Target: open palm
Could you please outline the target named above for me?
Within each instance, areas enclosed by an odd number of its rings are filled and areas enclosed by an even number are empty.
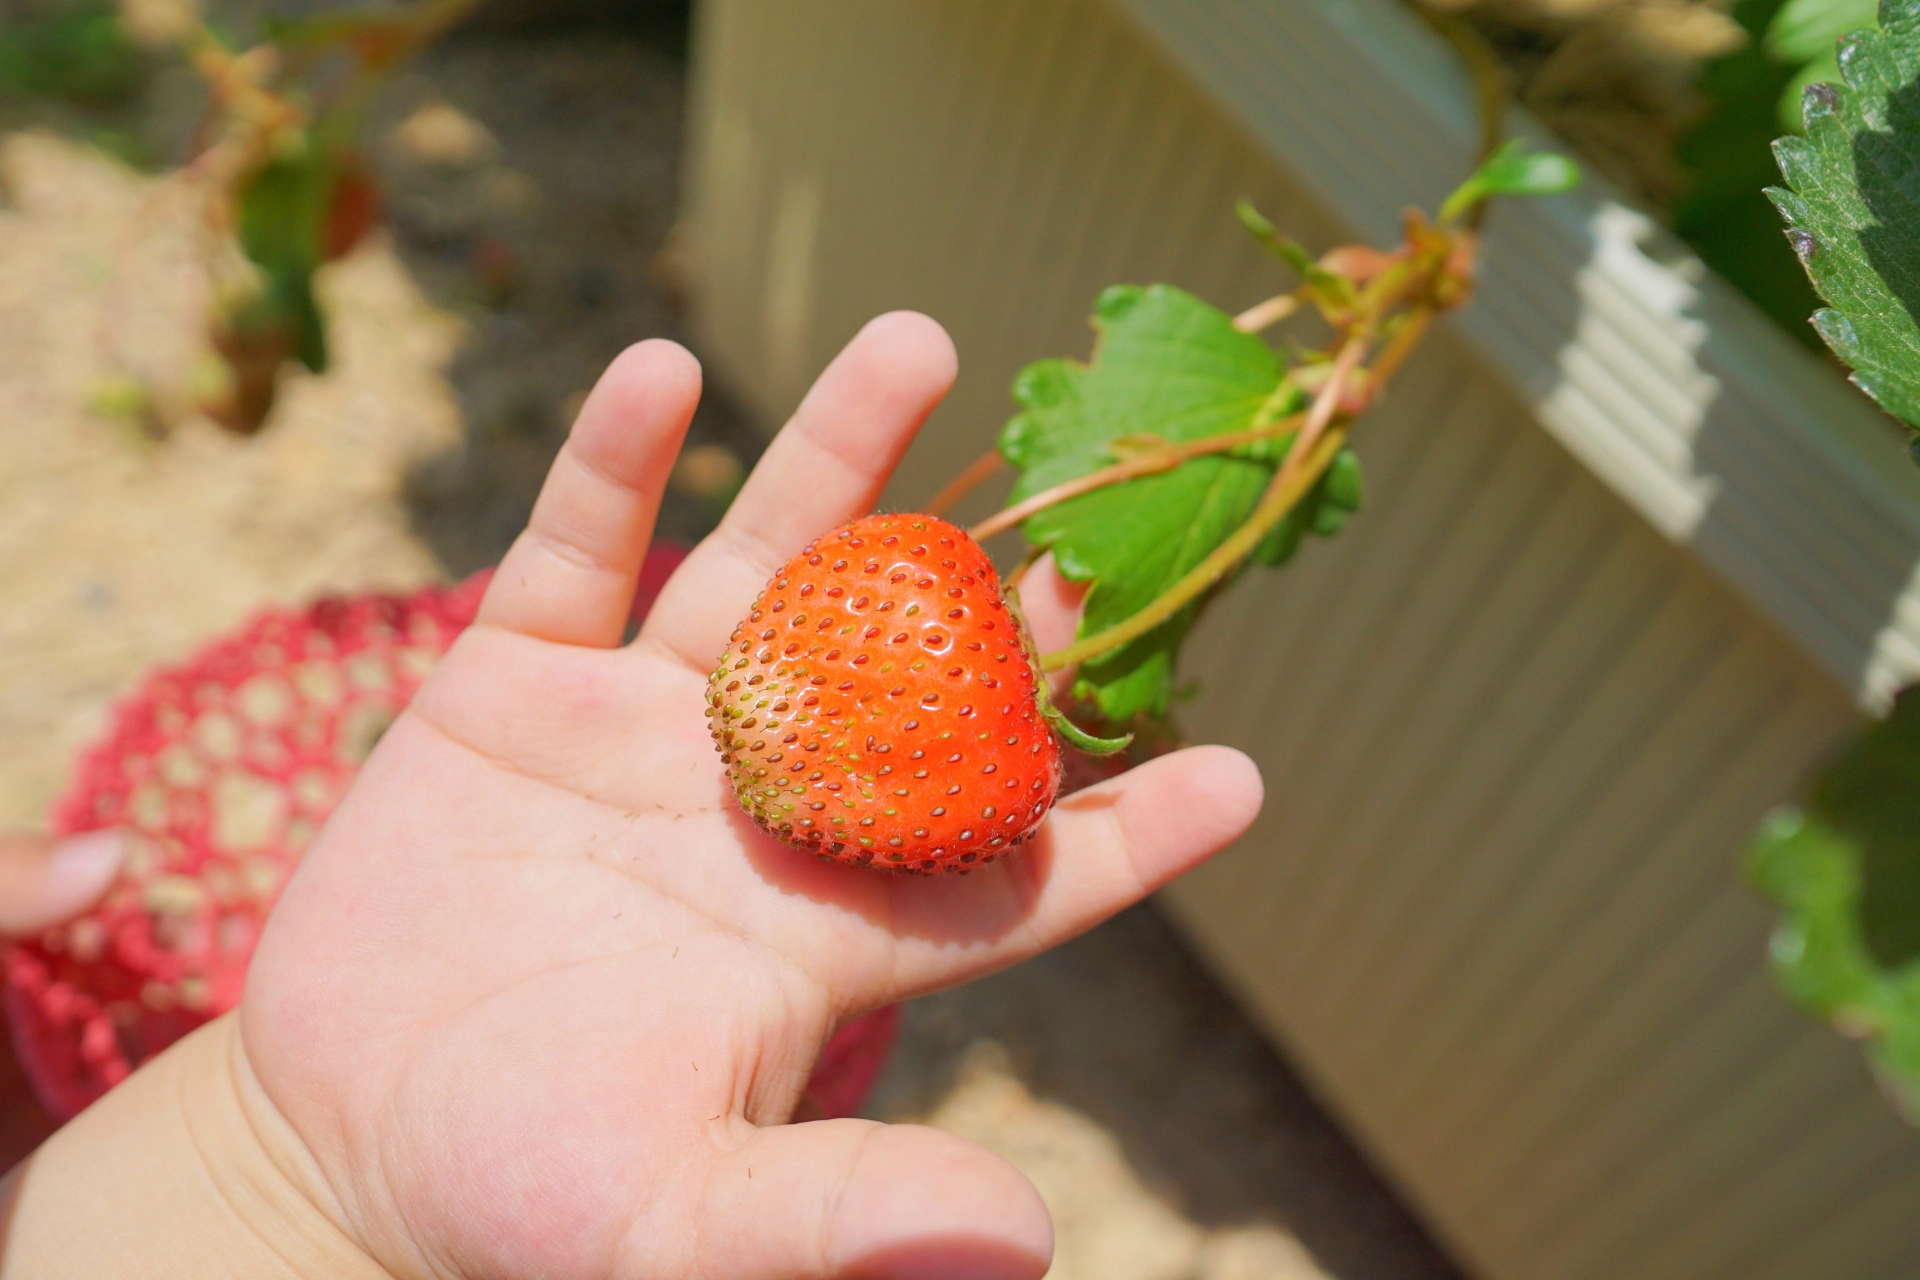
[[[1037,1276],[1046,1269],[1051,1227],[1031,1187],[999,1159],[946,1134],[852,1120],[786,1124],[819,1050],[837,1022],[888,1002],[965,980],[1042,951],[1123,907],[1237,836],[1259,806],[1259,779],[1243,756],[1213,747],[1181,752],[1061,802],[1032,845],[967,877],[914,877],[818,863],[764,836],[737,810],[706,732],[704,682],[733,625],[774,570],[810,538],[870,508],[898,456],[953,377],[952,347],[931,321],[904,313],[877,319],[840,355],[769,450],[721,528],[691,555],[658,599],[638,640],[622,646],[622,629],[664,481],[699,393],[698,366],[672,343],[643,343],[618,359],[590,398],[523,534],[497,573],[481,613],[385,737],[286,890],[255,956],[240,1021],[249,1068],[314,1161],[344,1228],[389,1271],[403,1276],[550,1277]],[[1065,605],[1038,601],[1036,629],[1059,631]]]

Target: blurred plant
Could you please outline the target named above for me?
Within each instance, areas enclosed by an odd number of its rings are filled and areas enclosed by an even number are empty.
[[[1518,103],[1573,146],[1627,197],[1663,209],[1679,196],[1687,178],[1674,156],[1675,144],[1704,105],[1697,78],[1702,63],[1740,48],[1745,36],[1718,0],[1410,0],[1431,22],[1438,18],[1466,24],[1494,49]]]
[[[356,145],[371,92],[381,78],[472,9],[476,0],[427,0],[413,11],[399,16],[385,10],[268,22],[266,42],[238,54],[203,23],[187,37],[188,55],[214,91],[215,112],[205,132],[211,143],[194,164],[208,180],[208,217],[230,228],[253,271],[230,274],[217,288],[210,336],[230,375],[202,406],[234,430],[254,431],[266,420],[280,366],[292,358],[316,374],[328,366],[325,324],[312,291],[315,270],[348,251],[373,223],[378,199],[367,165]]]
[[[289,360],[321,373],[329,362],[326,323],[313,289],[316,270],[350,250],[377,218],[378,194],[358,142],[370,98],[383,77],[474,9],[478,0],[425,0],[410,11],[377,9],[290,20],[267,17],[258,41],[245,48],[181,0],[147,0],[146,31],[169,39],[210,88],[208,111],[196,132],[195,156],[170,182],[191,195],[206,232],[202,257],[211,286],[207,334],[211,356],[188,380],[195,406],[237,432],[257,431],[271,411],[279,374]]]
[[[1789,993],[1844,1033],[1866,1040],[1870,1059],[1908,1118],[1920,1123],[1920,685],[1899,693],[1890,712],[1812,781],[1804,806],[1774,814],[1758,839],[1749,863],[1753,879],[1786,913],[1771,942],[1774,965]],[[1920,326],[1915,317],[1920,266],[1920,211],[1911,200],[1920,168],[1920,0],[1886,0],[1879,12],[1882,31],[1855,31],[1839,44],[1840,84],[1813,83],[1803,92],[1805,137],[1781,138],[1774,147],[1787,188],[1766,191],[1788,223],[1787,237],[1828,307],[1813,314],[1813,328],[1854,372],[1853,381],[1908,427],[1920,427]]]
[[[1763,49],[1776,63],[1795,69],[1777,98],[1776,115],[1783,127],[1798,132],[1801,126],[1801,99],[1803,91],[1811,84],[1836,82],[1841,79],[1837,47],[1839,41],[1853,31],[1874,29],[1877,11],[1876,0],[1785,0],[1766,27]]]
[[[1778,131],[1776,105],[1796,70],[1771,56],[1763,36],[1785,0],[1737,0],[1731,13],[1750,37],[1743,49],[1704,68],[1700,84],[1709,104],[1675,151],[1689,175],[1685,193],[1672,209],[1673,228],[1708,265],[1741,290],[1788,334],[1810,348],[1818,349],[1817,339],[1804,322],[1818,302],[1790,249],[1779,234],[1778,217],[1760,192],[1776,175],[1770,147]]]
[[[1775,216],[1759,192],[1774,177],[1770,145],[1782,126],[1799,131],[1799,95],[1806,85],[1838,78],[1835,43],[1844,32],[1873,25],[1872,0],[1583,0],[1412,0],[1416,8],[1465,20],[1495,48],[1522,104],[1575,146],[1624,192],[1669,216],[1674,230],[1715,270],[1742,291],[1798,342],[1819,349],[1804,320],[1818,302],[1778,231]]]
[[[1786,912],[1770,943],[1771,958],[1783,985],[1793,997],[1846,1035],[1867,1041],[1870,1062],[1906,1118],[1920,1124],[1920,686],[1901,693],[1889,717],[1875,725],[1812,783],[1804,807],[1781,810],[1768,819],[1750,855],[1750,878]]]
[[[1775,177],[1770,143],[1782,127],[1800,132],[1802,94],[1808,85],[1840,80],[1836,44],[1846,32],[1874,26],[1874,0],[1737,0],[1731,14],[1749,37],[1742,49],[1705,67],[1700,85],[1709,103],[1675,152],[1689,175],[1685,193],[1672,210],[1674,229],[1719,273],[1737,286],[1794,338],[1817,350],[1817,338],[1804,321],[1818,303],[1800,266],[1778,234],[1777,217],[1758,192]]]
[[[139,53],[124,36],[115,7],[108,3],[91,3],[42,11],[21,5],[23,11],[9,12],[16,6],[0,4],[0,94],[55,98],[90,104],[124,100],[138,87],[141,70]]]

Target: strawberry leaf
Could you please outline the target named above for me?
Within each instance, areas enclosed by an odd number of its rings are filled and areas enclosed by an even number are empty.
[[[237,195],[236,224],[239,241],[248,258],[262,270],[261,288],[231,320],[248,330],[285,332],[292,337],[293,354],[313,373],[325,373],[328,361],[324,321],[313,291],[313,275],[325,258],[327,212],[338,173],[337,156],[315,145],[273,158],[248,179]]]
[[[1757,886],[1785,910],[1771,945],[1775,969],[1791,995],[1844,1032],[1865,1039],[1873,1065],[1910,1119],[1920,1119],[1920,685],[1902,691],[1887,719],[1875,725],[1815,781],[1804,809],[1783,811],[1768,821],[1751,854],[1750,874]]]
[[[1810,85],[1802,100],[1806,136],[1775,141],[1774,153],[1789,189],[1770,188],[1767,193],[1788,223],[1788,237],[1817,290],[1830,306],[1811,317],[1815,329],[1836,355],[1854,369],[1853,381],[1896,417],[1913,427],[1920,424],[1920,206],[1915,200],[1920,167],[1920,0],[1888,0],[1880,7],[1882,32],[1857,32],[1843,40],[1839,60],[1841,85]]]
[[[1299,409],[1304,397],[1283,382],[1282,361],[1261,339],[1234,329],[1229,315],[1169,285],[1110,287],[1097,301],[1093,321],[1099,336],[1091,364],[1055,359],[1031,364],[1015,379],[1014,396],[1023,409],[1003,430],[999,450],[1022,473],[1008,501],[1013,502],[1112,464],[1131,436],[1182,442],[1243,430]],[[1288,436],[1225,453],[1191,458],[1168,471],[1104,487],[1035,513],[1022,527],[1033,546],[1052,550],[1063,575],[1091,585],[1079,629],[1082,638],[1105,630],[1147,607],[1246,521],[1271,480]],[[1177,652],[1203,601],[1195,601],[1158,628],[1081,666],[1074,691],[1112,725],[1165,716],[1172,693]],[[1291,555],[1305,532],[1331,533],[1359,499],[1357,462],[1346,454],[1262,545],[1255,558],[1276,565]]]

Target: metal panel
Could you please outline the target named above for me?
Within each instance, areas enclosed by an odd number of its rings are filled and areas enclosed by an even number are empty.
[[[1737,879],[1738,852],[1758,819],[1856,719],[1851,673],[1747,602],[1612,490],[1540,424],[1552,387],[1517,383],[1486,327],[1537,343],[1526,309],[1574,306],[1517,266],[1546,251],[1515,231],[1492,251],[1511,254],[1504,301],[1439,334],[1359,432],[1368,507],[1333,543],[1313,545],[1281,576],[1252,575],[1224,599],[1194,641],[1193,671],[1249,664],[1245,682],[1207,688],[1183,714],[1196,736],[1238,744],[1259,759],[1270,789],[1266,814],[1246,841],[1169,890],[1165,900],[1200,950],[1294,1054],[1467,1263],[1499,1280],[1904,1278],[1920,1259],[1920,1144],[1877,1096],[1856,1051],[1786,1006],[1763,968],[1768,912]],[[1339,112],[1353,147],[1337,154],[1305,127],[1284,152],[1255,142],[1133,23],[1150,8],[1196,23],[1204,6],[986,0],[707,0],[698,24],[688,212],[698,266],[695,322],[711,371],[773,424],[858,324],[887,307],[915,306],[947,324],[961,352],[961,381],[905,464],[889,498],[911,507],[984,448],[1012,409],[1005,388],[1028,359],[1088,350],[1087,312],[1098,289],[1117,280],[1167,280],[1234,308],[1278,288],[1280,271],[1235,230],[1229,207],[1246,194],[1313,247],[1347,238],[1323,199],[1327,172],[1388,208],[1409,194],[1392,174],[1407,158],[1386,108],[1334,91],[1319,64],[1340,51],[1318,5],[1274,10],[1266,27],[1212,27],[1208,47],[1245,77],[1294,59],[1293,110]],[[1632,323],[1631,271],[1599,270],[1563,333],[1594,336],[1564,350],[1585,407],[1619,433],[1680,412],[1702,377],[1691,353]],[[1721,371],[1761,360],[1735,336],[1711,338]],[[1316,197],[1287,163],[1318,165]],[[1658,455],[1674,438],[1653,434],[1634,447]]]

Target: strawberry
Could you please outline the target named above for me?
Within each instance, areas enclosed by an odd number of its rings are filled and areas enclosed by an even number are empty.
[[[1004,598],[991,560],[963,530],[933,516],[902,514],[868,516],[820,537],[779,571],[735,631],[708,684],[709,724],[740,804],[763,830],[829,860],[918,872],[971,869],[1006,853],[1032,836],[1057,795],[1062,773],[1055,724],[1021,619]]]

